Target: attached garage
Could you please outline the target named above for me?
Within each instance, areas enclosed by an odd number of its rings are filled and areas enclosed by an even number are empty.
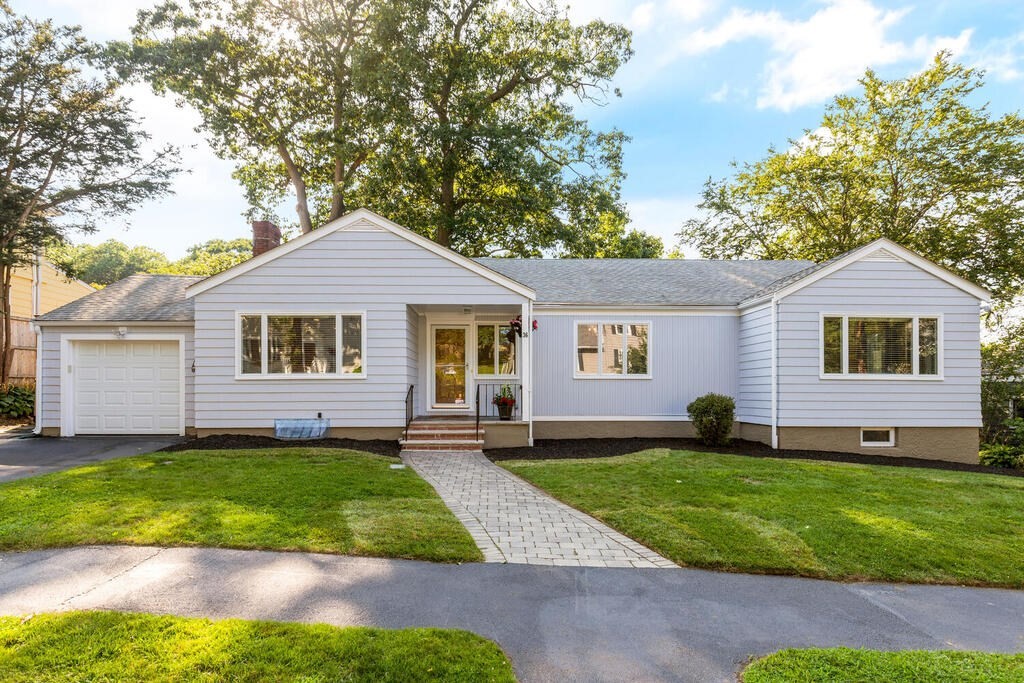
[[[181,349],[179,340],[113,340],[73,339],[69,341],[72,361],[67,377],[70,384],[70,421],[75,435],[112,434],[181,434],[184,429]]]

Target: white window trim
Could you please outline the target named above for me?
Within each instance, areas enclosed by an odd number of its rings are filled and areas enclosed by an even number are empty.
[[[475,321],[473,327],[473,375],[487,383],[500,380],[518,380],[520,376],[519,372],[520,364],[520,348],[522,344],[518,342],[514,344],[516,372],[511,374],[488,374],[479,372],[479,328],[484,327],[490,327],[495,329],[495,344],[494,357],[495,367],[498,367],[498,360],[499,354],[497,340],[501,326],[508,326],[510,322]]]
[[[861,381],[942,381],[944,377],[944,317],[942,313],[834,312],[822,312],[819,317],[819,327],[817,340],[819,353],[819,379],[826,380]],[[873,318],[880,319],[909,318],[913,320],[912,374],[901,375],[897,374],[861,374],[848,372],[849,356],[849,344],[848,322],[850,318]],[[919,340],[918,340],[920,318],[937,319],[937,374],[933,375],[920,374]],[[824,322],[826,318],[842,318],[842,373],[825,373],[825,336]]]
[[[860,430],[860,446],[866,448],[887,448],[895,446],[895,441],[896,429],[893,427],[862,427]],[[864,431],[888,431],[889,437],[888,441],[884,442],[864,442]]]
[[[362,380],[368,377],[367,348],[367,318],[366,311],[284,311],[276,309],[273,310],[235,310],[235,337],[233,351],[235,355],[235,379],[242,381],[283,381]],[[344,373],[339,371],[321,374],[305,373],[276,373],[272,374],[268,372],[268,317],[322,317],[334,314],[336,321],[336,367],[340,369],[342,361],[342,339],[343,331],[342,318],[359,316],[361,320],[361,373]],[[261,316],[261,373],[242,373],[242,317]]]
[[[572,365],[574,379],[587,380],[647,380],[652,379],[652,358],[651,349],[653,345],[652,336],[652,325],[650,320],[587,320],[579,319],[573,321],[573,329],[574,339]],[[604,349],[604,325],[620,325],[625,327],[632,325],[645,325],[647,329],[648,352],[647,357],[647,374],[626,374],[627,363],[623,362],[623,373],[615,374],[604,374],[600,372],[602,364]],[[578,361],[579,347],[579,329],[580,325],[596,325],[598,333],[598,372],[594,374],[584,374],[579,371]],[[623,350],[625,362],[625,340],[627,335],[623,334]]]

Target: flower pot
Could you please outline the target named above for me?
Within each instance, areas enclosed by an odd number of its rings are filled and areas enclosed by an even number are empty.
[[[497,405],[500,421],[511,421],[515,405],[514,403],[502,403]]]

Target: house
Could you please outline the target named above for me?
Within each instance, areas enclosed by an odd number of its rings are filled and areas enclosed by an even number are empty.
[[[333,436],[399,439],[412,417],[430,416],[474,422],[478,409],[485,423],[484,447],[532,443],[533,439],[693,435],[685,406],[695,397],[713,391],[737,398],[736,435],[787,449],[813,449],[976,461],[980,424],[979,308],[989,293],[890,241],[879,240],[823,264],[795,261],[468,259],[366,210],[358,210],[210,278],[137,274],[39,318],[42,356],[41,407],[37,429],[47,435],[122,433],[272,433],[276,418],[329,418]],[[517,399],[512,421],[496,421],[492,397],[507,385]],[[275,245],[272,224],[254,224],[255,244]]]
[[[11,336],[14,343],[14,351],[11,369],[11,382],[18,384],[33,383],[36,379],[36,354],[37,340],[32,325],[33,318],[96,291],[93,287],[82,281],[67,277],[44,258],[40,257],[32,266],[16,268],[12,273],[10,290],[12,326]]]

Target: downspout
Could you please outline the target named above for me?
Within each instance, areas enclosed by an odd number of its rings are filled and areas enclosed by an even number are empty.
[[[526,315],[523,322],[523,326],[527,341],[524,345],[524,369],[523,374],[524,382],[525,416],[528,428],[528,445],[532,447],[534,443],[533,432],[532,400],[533,370],[532,337],[533,320],[532,315],[532,301],[528,300],[526,304]]]
[[[40,435],[42,431],[41,418],[41,412],[42,398],[41,393],[42,361],[43,357],[42,340],[42,330],[36,322],[32,322],[31,327],[36,335],[36,351],[35,374],[36,382],[34,396],[34,406],[35,424],[32,432],[36,435]]]
[[[774,450],[779,448],[778,429],[778,319],[777,310],[778,300],[773,296],[771,303],[771,446]]]

